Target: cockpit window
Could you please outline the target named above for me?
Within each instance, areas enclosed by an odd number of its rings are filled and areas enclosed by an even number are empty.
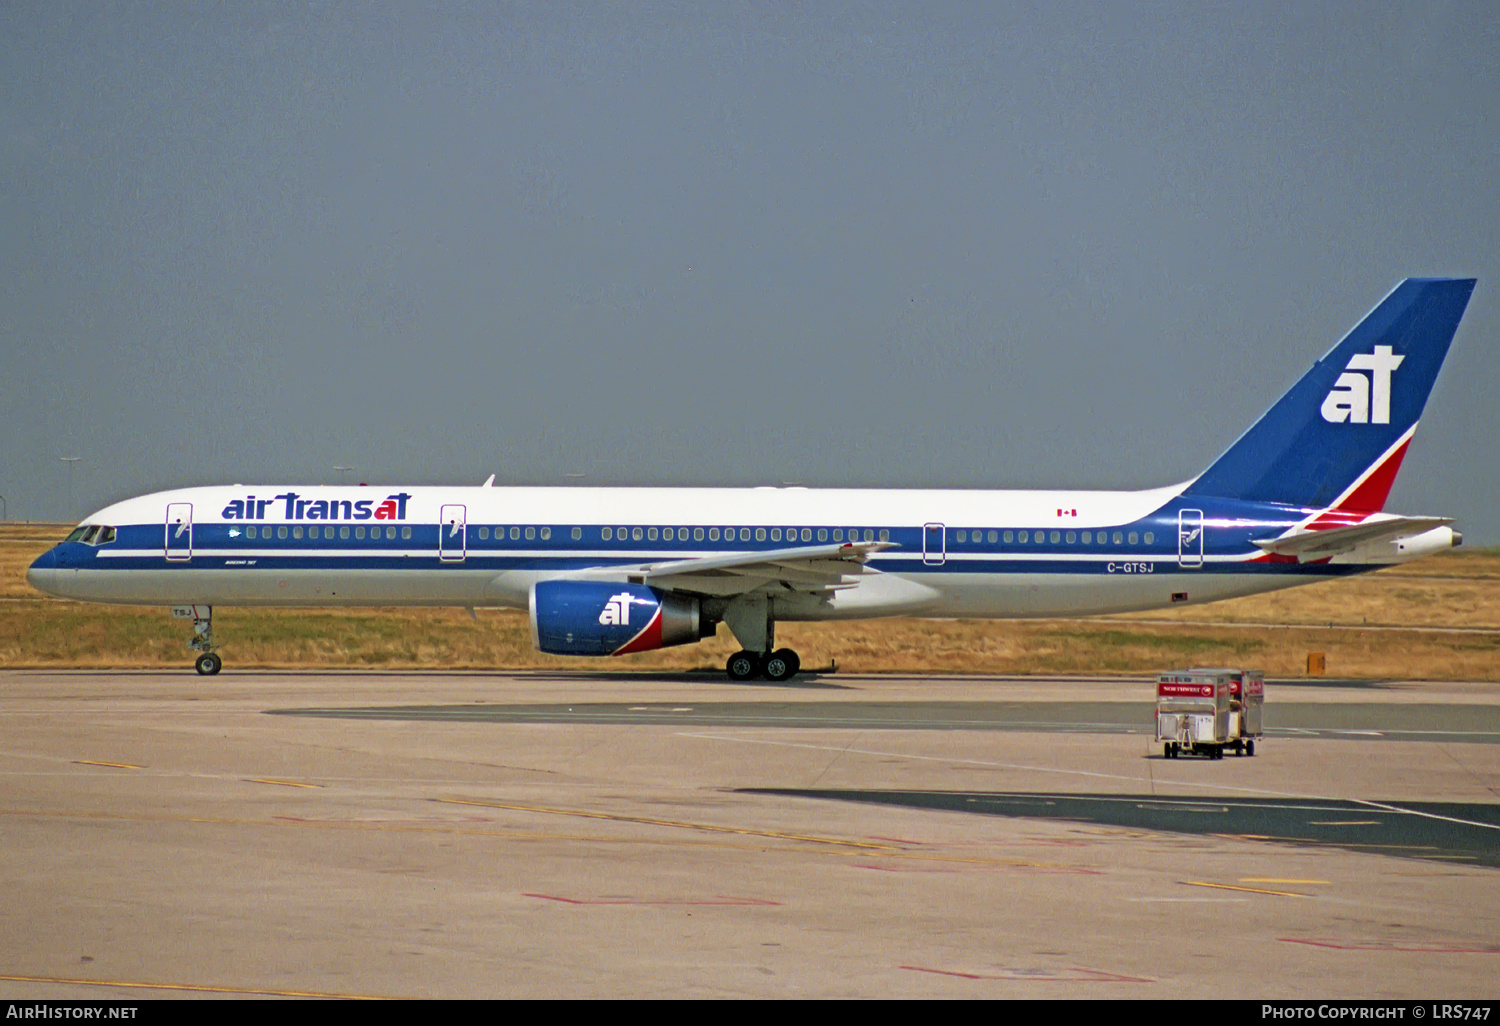
[[[78,542],[97,546],[111,543],[116,540],[116,529],[110,526],[96,525],[84,525],[73,530],[66,538],[65,542]]]

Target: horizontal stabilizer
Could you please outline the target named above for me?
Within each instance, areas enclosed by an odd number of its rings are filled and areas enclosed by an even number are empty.
[[[1382,541],[1393,541],[1418,535],[1454,522],[1452,518],[1436,517],[1388,517],[1351,526],[1316,530],[1303,530],[1275,539],[1258,540],[1253,543],[1267,553],[1295,557],[1304,562],[1333,556],[1351,550],[1359,545]]]

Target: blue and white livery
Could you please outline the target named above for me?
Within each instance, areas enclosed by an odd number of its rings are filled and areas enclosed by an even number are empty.
[[[253,605],[514,607],[529,610],[536,646],[547,653],[616,656],[698,641],[724,623],[744,648],[727,663],[731,677],[785,679],[799,671],[797,654],[774,646],[776,622],[896,616],[1016,618],[1090,615],[1214,601],[1375,569],[1459,545],[1450,518],[1385,514],[1385,500],[1476,282],[1472,279],[1409,279],[1398,286],[1205,472],[1185,484],[1139,491],[928,491],[827,489],[533,488],[449,487],[230,486],[183,489],[119,502],[94,514],[29,568],[32,585],[51,594],[87,601],[168,605],[193,622],[198,672],[217,673],[212,606]]]

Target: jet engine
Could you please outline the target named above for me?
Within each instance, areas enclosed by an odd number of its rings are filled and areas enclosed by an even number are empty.
[[[704,624],[698,600],[643,585],[611,582],[551,580],[532,585],[529,604],[534,646],[543,652],[562,655],[620,655],[697,642],[703,635],[700,627]],[[708,622],[708,632],[712,635],[714,625]]]

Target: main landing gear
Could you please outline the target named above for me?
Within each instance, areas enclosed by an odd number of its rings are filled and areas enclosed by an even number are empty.
[[[193,622],[193,636],[189,642],[189,647],[200,653],[195,660],[194,666],[198,674],[209,676],[219,673],[222,667],[222,658],[213,651],[215,644],[212,631],[212,607],[204,605],[173,607],[173,616],[181,618],[191,618]]]
[[[794,650],[784,648],[765,654],[759,654],[745,650],[736,653],[727,660],[726,671],[732,680],[743,681],[762,676],[773,682],[782,682],[796,675],[800,669],[800,658]]]
[[[744,681],[762,677],[773,682],[783,682],[795,676],[800,670],[800,659],[795,651],[788,648],[775,649],[774,619],[769,598],[765,593],[752,593],[735,598],[724,608],[722,618],[743,648],[728,659],[725,670],[732,681]]]

